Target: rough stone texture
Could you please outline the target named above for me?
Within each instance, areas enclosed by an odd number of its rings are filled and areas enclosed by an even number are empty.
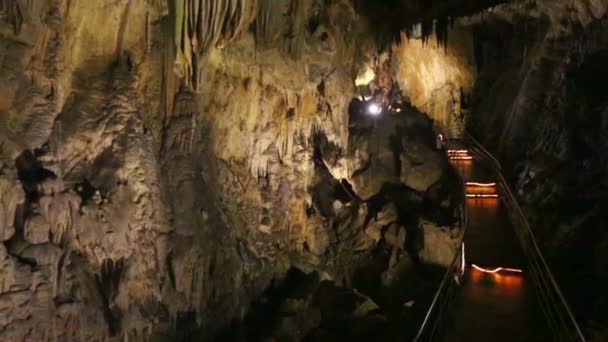
[[[412,188],[418,191],[427,191],[430,187],[438,182],[443,174],[442,172],[445,168],[445,160],[442,155],[432,150],[432,147],[427,146],[414,142],[408,142],[406,152],[400,156],[401,169],[409,171],[401,177],[402,182]]]
[[[474,52],[474,39],[472,30],[468,28],[454,28],[449,31],[448,41],[444,44],[434,36],[425,40],[418,36],[414,39],[403,34],[400,44],[393,46],[394,62],[393,68],[401,90],[414,106],[427,113],[434,121],[436,128],[450,138],[460,138],[464,127],[464,111],[462,99],[465,94],[470,94],[473,88],[476,75]]]
[[[458,250],[459,244],[458,236],[451,231],[451,227],[440,227],[430,222],[423,221],[421,224],[423,228],[424,236],[424,246],[420,254],[420,258],[427,264],[437,265],[447,267],[453,262],[455,255],[454,251]]]
[[[3,177],[0,180],[0,192],[2,196],[0,199],[0,241],[4,242],[10,239],[14,235],[15,231],[14,223],[16,210],[19,205],[23,204],[24,200],[25,200],[23,191],[19,183],[12,183]]]
[[[292,266],[318,273],[345,285],[372,250],[386,238],[395,257],[417,253],[415,241],[407,242],[420,228],[418,218],[424,210],[421,200],[432,183],[448,183],[445,157],[438,173],[429,178],[412,172],[403,185],[397,168],[407,175],[409,164],[401,165],[393,147],[404,150],[403,157],[412,151],[403,139],[408,134],[428,148],[415,154],[427,170],[439,166],[440,151],[428,150],[435,140],[427,117],[413,110],[398,119],[384,119],[372,137],[349,128],[349,104],[355,93],[355,77],[364,66],[372,66],[379,76],[373,83],[386,93],[391,85],[385,63],[374,63],[377,54],[366,23],[350,1],[218,1],[223,5],[203,14],[223,29],[217,31],[175,31],[175,27],[199,27],[191,11],[182,13],[171,4],[208,5],[210,0],[175,2],[152,0],[117,1],[1,0],[0,5],[0,303],[0,340],[15,341],[79,340],[83,341],[136,340],[153,336],[170,339],[212,339],[234,319],[243,319],[253,300]],[[282,321],[283,330],[311,329],[318,321],[305,322],[319,313],[306,311]],[[407,222],[366,237],[366,225],[396,219],[406,209]],[[398,203],[400,210],[374,222],[374,214],[385,206],[363,201],[378,195],[387,203]],[[353,175],[370,157],[373,161],[372,174]],[[400,147],[393,146],[386,132],[391,132]]]

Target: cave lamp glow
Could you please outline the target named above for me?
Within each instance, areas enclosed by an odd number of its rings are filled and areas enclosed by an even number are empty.
[[[471,264],[473,268],[484,273],[488,273],[492,274],[504,271],[504,272],[519,273],[523,273],[523,270],[519,269],[502,267],[498,267],[493,269],[488,269],[480,267],[474,264]]]
[[[377,116],[381,114],[382,112],[382,107],[378,104],[374,102],[372,102],[368,104],[367,109],[368,114],[372,115],[373,116]]]
[[[467,186],[482,187],[495,187],[496,185],[496,183],[487,183],[471,182],[467,182],[466,184]]]

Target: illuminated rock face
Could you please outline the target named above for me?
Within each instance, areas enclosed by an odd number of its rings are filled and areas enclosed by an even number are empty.
[[[384,56],[381,65],[374,64],[377,49],[363,18],[351,1],[242,0],[234,1],[194,0],[169,2],[185,5],[182,17],[163,0],[102,1],[0,1],[0,340],[17,341],[134,339],[151,335],[172,339],[213,337],[232,320],[243,318],[253,302],[274,280],[280,280],[292,266],[347,286],[374,250],[385,249],[390,258],[383,266],[383,282],[391,285],[402,264],[414,257],[431,264],[445,264],[456,240],[447,233],[457,200],[445,158],[434,147],[434,137],[428,117],[411,108],[396,116],[382,116],[370,125],[369,118],[353,118],[350,106],[357,87],[370,84],[388,94],[395,79],[415,106],[448,129],[461,122],[458,91],[470,89],[476,71],[469,66],[470,31],[455,36],[446,51],[430,42],[407,41],[393,51],[393,58],[401,67],[391,70]],[[196,21],[192,14],[212,3],[219,5]],[[318,323],[318,313],[312,311],[302,330]],[[594,11],[604,7],[601,1],[588,1]],[[586,22],[594,20],[578,11],[577,19]],[[545,4],[547,14],[564,10]],[[369,302],[357,294],[358,305]],[[203,24],[217,30],[198,30]]]
[[[394,67],[397,80],[401,89],[415,107],[429,114],[435,122],[435,127],[449,138],[460,138],[464,127],[465,112],[462,102],[463,97],[471,93],[476,75],[476,69],[474,57],[474,46],[472,30],[467,28],[461,29],[450,29],[448,41],[445,46],[434,37],[424,40],[420,38],[409,38],[404,34],[402,38],[402,42],[394,47]]]
[[[232,320],[242,318],[251,304],[274,279],[279,279],[291,267],[320,272],[327,279],[347,280],[378,242],[365,235],[366,218],[370,210],[342,179],[350,179],[348,106],[354,95],[356,74],[373,60],[374,43],[350,1],[177,1],[193,8],[214,2],[220,6],[206,16],[225,23],[217,37],[182,30],[176,45],[174,25],[183,19],[181,28],[198,27],[189,11],[181,17],[162,0],[114,1],[59,1],[0,1],[0,323],[0,341],[78,340],[99,341],[112,337],[128,339],[151,335],[180,339],[177,333],[196,332],[196,338],[213,337]],[[404,232],[391,246],[403,255]]]

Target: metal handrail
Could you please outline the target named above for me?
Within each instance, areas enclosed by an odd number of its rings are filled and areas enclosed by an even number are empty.
[[[460,246],[452,263],[446,272],[429,308],[426,314],[422,324],[418,331],[414,341],[419,341],[421,340],[429,325],[431,316],[438,307],[439,300],[442,294],[444,294],[453,278],[455,267],[457,267],[460,262],[460,258],[462,254],[463,245],[461,242]]]
[[[466,140],[470,140],[473,143],[474,147],[478,149],[481,154],[482,158],[491,161],[493,168],[497,171],[500,176],[501,174],[501,165],[497,158],[496,158],[480,143],[466,130],[463,131],[463,136]]]
[[[523,232],[516,229],[516,232],[524,250],[529,253],[528,260],[537,262],[537,267],[532,271],[539,274],[533,274],[533,281],[536,286],[540,296],[548,297],[547,304],[555,304],[550,297],[552,297],[550,291],[553,291],[562,308],[576,335],[576,339],[582,341],[586,340],[577,322],[544,257],[540,249],[527,219],[518,203],[501,171],[500,164],[496,158],[489,152],[474,138],[466,131],[464,135],[472,144],[474,148],[471,151],[490,164],[490,167],[494,168],[497,174],[499,182],[503,191],[503,202],[507,205],[509,213],[514,214],[515,227],[525,228]],[[559,307],[554,306],[556,310],[557,319],[563,321],[562,323],[567,324],[566,320],[563,316],[564,312],[560,312]],[[553,322],[554,317],[548,317],[554,313],[545,312],[546,318]],[[531,252],[527,248],[531,244]],[[528,239],[526,240],[523,234],[527,235]],[[534,256],[538,259],[534,261]]]
[[[444,275],[438,289],[435,294],[423,321],[413,341],[421,341],[424,335],[428,330],[432,314],[441,306],[439,304],[441,296],[449,290],[450,286],[454,280],[453,276],[457,270],[461,273],[457,276],[462,276],[464,273],[464,269],[460,269],[464,255],[464,238],[468,224],[468,214],[466,204],[466,184],[459,174],[459,179],[461,183],[462,199],[462,203],[460,207],[460,234],[462,237],[459,247],[450,265]],[[434,335],[439,319],[435,320],[436,324],[432,326],[430,333]]]

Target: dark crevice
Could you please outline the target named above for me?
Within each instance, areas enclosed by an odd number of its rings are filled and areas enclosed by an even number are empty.
[[[166,263],[167,271],[173,289],[177,288],[176,287],[176,283],[175,274],[173,266],[173,251],[169,252],[166,259]]]
[[[287,119],[291,120],[292,119],[295,117],[295,108],[292,107],[288,109],[286,115]]]
[[[338,200],[344,203],[348,203],[354,200],[361,200],[354,191],[353,186],[346,179],[342,179],[335,188],[335,195]]]
[[[357,9],[369,22],[377,42],[381,48],[400,39],[401,31],[410,31],[413,24],[422,23],[423,29],[423,37],[428,37],[435,33],[439,41],[443,42],[447,41],[447,30],[454,18],[472,15],[506,2],[507,0],[414,0],[407,1],[397,0],[373,1],[369,0],[356,0],[355,5]],[[435,19],[437,28],[433,29]]]
[[[81,201],[83,205],[89,204],[91,202],[96,190],[92,185],[87,179],[85,179],[81,182],[76,184],[75,187],[76,193],[81,197]]]
[[[122,258],[115,261],[111,259],[104,260],[101,266],[100,273],[95,275],[95,279],[98,290],[102,300],[102,305],[104,316],[111,336],[116,336],[120,331],[121,315],[117,308],[114,304],[114,300],[118,294],[120,284],[125,265],[125,260]]]
[[[338,180],[333,177],[326,164],[325,159],[329,156],[333,163],[342,156],[342,151],[333,144],[329,142],[324,134],[320,132],[313,135],[313,155],[315,179],[314,183],[311,189],[312,198],[314,206],[324,218],[331,218],[335,216],[335,211],[333,205],[334,201],[339,201],[343,203],[347,203],[360,200],[359,196],[355,193],[351,184],[346,179]]]
[[[174,341],[194,341],[198,339],[196,335],[199,331],[200,327],[197,321],[197,313],[194,311],[181,311],[177,312],[175,320],[175,329],[176,335]]]
[[[317,29],[320,25],[320,20],[319,16],[311,16],[306,24],[306,27],[308,31],[309,34],[312,35],[316,32]]]
[[[317,91],[318,91],[320,96],[323,97],[325,96],[325,90],[326,86],[325,84],[325,80],[322,80],[317,86]]]
[[[398,135],[391,135],[389,138],[389,145],[393,155],[393,159],[395,172],[395,177],[400,177],[402,173],[401,164],[401,156],[404,151],[403,146],[402,140],[402,136]]]
[[[38,185],[47,179],[53,179],[57,177],[52,171],[45,169],[30,150],[26,150],[17,157],[15,161],[15,166],[18,172],[18,176],[28,201],[35,202],[39,196]]]

